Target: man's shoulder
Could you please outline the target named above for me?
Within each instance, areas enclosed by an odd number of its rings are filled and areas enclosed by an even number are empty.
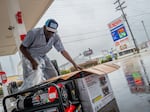
[[[42,28],[35,28],[33,29],[29,30],[34,33],[41,32]]]
[[[35,28],[33,29],[32,29],[28,31],[28,35],[36,35],[36,34],[41,32],[42,30],[42,28]]]
[[[60,39],[60,35],[59,37],[58,33],[54,33],[54,35],[52,36],[54,36],[56,40]]]

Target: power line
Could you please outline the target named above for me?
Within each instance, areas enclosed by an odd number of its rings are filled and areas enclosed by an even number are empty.
[[[77,41],[86,40],[94,38],[97,38],[103,36],[110,35],[110,33],[107,33],[107,34],[96,36],[91,37],[87,38],[80,39],[76,40],[73,40],[68,42],[64,42],[62,43],[68,44],[69,43],[73,43]],[[136,29],[136,31],[141,31],[141,29]],[[129,31],[128,28],[127,31]]]
[[[97,31],[90,32],[80,33],[76,34],[66,35],[60,36],[63,38],[67,38],[79,36],[91,34],[97,33],[101,33],[101,31],[103,31],[105,30],[101,30],[97,30]],[[109,29],[105,29],[106,32],[106,30],[107,30]]]
[[[143,15],[150,14],[150,12],[145,13],[136,15],[128,16],[129,17],[138,17]]]
[[[139,11],[143,13],[146,13],[148,11],[146,10],[150,10],[150,9],[145,9],[144,10],[139,8],[139,6],[137,10],[137,7],[135,10],[134,7],[130,7],[131,10]],[[134,4],[135,4],[135,3],[134,2]],[[144,6],[144,8],[145,8],[145,7]]]
[[[144,1],[144,2],[148,4],[145,5],[144,6],[148,5],[147,6],[147,8],[142,6],[140,7],[139,5],[137,9],[134,9],[134,7],[136,4],[140,5],[138,4],[143,5],[143,2],[142,0],[141,1],[135,0],[130,0],[130,5],[133,6],[129,8],[131,8],[138,11],[143,12],[147,12],[145,11],[150,10],[149,7],[148,1],[150,0],[145,1],[147,0]],[[144,8],[144,9],[143,10],[143,8]]]
[[[64,44],[68,44],[73,43],[80,41],[87,40],[95,38],[100,38],[102,35],[101,36],[95,36],[87,38],[79,39],[67,42],[63,42]],[[105,36],[109,34],[105,34],[102,36]]]
[[[107,36],[111,34],[109,33],[107,33],[102,35],[96,36],[94,36],[92,37],[79,39],[66,42],[62,42],[65,44],[75,43],[75,42],[87,40],[95,38],[99,38],[103,36]],[[140,29],[136,29],[136,31],[142,31]],[[127,31],[129,31],[128,28]]]

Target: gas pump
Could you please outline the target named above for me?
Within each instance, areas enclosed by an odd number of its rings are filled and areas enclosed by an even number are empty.
[[[1,70],[0,73],[0,82],[2,86],[3,94],[5,96],[9,95],[8,94],[7,85],[7,77],[5,72]]]
[[[5,72],[4,71],[0,71],[0,83],[5,84],[7,81],[7,77]]]

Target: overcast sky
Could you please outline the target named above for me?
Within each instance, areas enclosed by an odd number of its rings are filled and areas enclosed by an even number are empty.
[[[89,48],[93,49],[94,53],[94,55],[100,55],[102,54],[102,50],[108,50],[112,48],[114,44],[107,25],[109,23],[120,16],[121,16],[121,12],[115,10],[116,5],[112,4],[116,1],[114,0],[55,0],[51,6],[46,12],[39,22],[37,23],[36,27],[42,27],[46,20],[50,18],[54,18],[59,24],[58,33],[61,37],[62,42],[63,42],[66,49],[70,54],[73,58],[78,56],[81,53]],[[128,7],[124,10],[126,14],[135,38],[138,44],[147,40],[141,21],[142,20],[144,21],[147,31],[150,32],[150,7],[149,9],[150,0],[126,0],[126,2],[124,6]],[[19,58],[19,56],[18,55],[14,55],[10,57],[1,57],[0,60],[5,71],[8,71],[8,74],[12,74],[12,67],[14,65],[8,64],[11,59],[16,67],[18,63],[19,62],[15,60]],[[48,55],[51,59],[55,59],[57,60],[59,65],[60,65],[67,62],[54,48]],[[130,40],[132,39],[129,36]]]
[[[36,26],[37,27],[43,26],[44,22],[49,18],[53,18],[57,20],[59,24],[59,27],[58,32],[60,35],[65,47],[72,56],[72,57],[76,57],[77,56],[85,50],[89,48],[93,49],[95,55],[99,55],[101,52],[103,50],[112,48],[114,44],[107,25],[109,23],[120,16],[122,12],[114,10],[117,5],[112,4],[116,1],[112,0],[56,0],[48,10],[43,17]],[[144,20],[147,30],[150,31],[149,23],[150,17],[150,9],[148,5],[150,2],[149,0],[136,0],[132,1],[130,0],[126,0],[126,2],[124,6],[128,6],[125,10],[126,13],[130,24],[137,42],[140,43],[146,40],[146,37],[142,27],[141,20]],[[48,54],[53,59],[59,59],[57,63],[61,63],[65,61],[60,55],[56,55],[55,50],[54,50]]]

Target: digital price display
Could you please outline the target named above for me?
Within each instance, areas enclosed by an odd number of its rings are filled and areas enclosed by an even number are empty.
[[[112,30],[111,29],[111,34],[114,41],[116,41],[123,38],[128,36],[125,28],[122,24],[121,26],[118,27]]]

